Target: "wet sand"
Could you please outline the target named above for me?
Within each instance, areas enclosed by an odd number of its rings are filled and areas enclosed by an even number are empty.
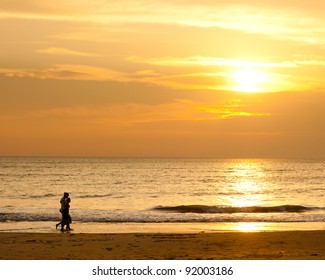
[[[1,242],[0,247],[0,259],[13,260],[112,260],[160,260],[164,259],[171,260],[178,259],[182,260],[211,259],[242,260],[300,260],[325,259],[325,231],[276,231],[274,232],[249,232],[185,233],[117,233],[113,234],[99,233],[63,233],[59,232],[51,233],[28,233],[6,232],[0,233]]]

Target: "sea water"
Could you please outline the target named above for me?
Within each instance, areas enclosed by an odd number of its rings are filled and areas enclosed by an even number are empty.
[[[325,160],[298,159],[191,159],[169,158],[74,158],[30,157],[1,157],[0,162],[0,228],[10,229],[20,223],[57,222],[60,218],[60,199],[64,192],[69,192],[71,199],[70,213],[74,223],[85,225],[100,224],[103,230],[106,226],[108,233],[112,223],[121,227],[125,224],[163,224],[167,225],[193,223],[200,223],[203,229],[205,224],[218,223],[249,223],[254,224],[277,223],[281,228],[281,223],[309,223],[322,224],[325,220]]]

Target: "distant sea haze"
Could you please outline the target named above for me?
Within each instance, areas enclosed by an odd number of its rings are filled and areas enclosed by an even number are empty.
[[[56,221],[60,219],[59,202],[63,192],[69,192],[71,199],[71,213],[73,221],[86,223],[99,222],[103,223],[116,222],[142,222],[146,223],[181,222],[280,222],[324,222],[325,160],[259,160],[179,159],[149,158],[58,158],[24,157],[1,157],[0,162],[0,222],[39,221]]]

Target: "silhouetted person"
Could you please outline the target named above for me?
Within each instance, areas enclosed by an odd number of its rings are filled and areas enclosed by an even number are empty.
[[[69,197],[69,193],[66,193],[66,191],[60,201],[61,206],[60,211],[62,215],[61,221],[57,224],[56,225],[56,229],[60,224],[61,226],[61,231],[64,231],[64,226],[66,226],[66,230],[68,231],[71,230],[70,225],[71,221],[72,223],[71,217],[69,213],[70,204],[71,200]]]

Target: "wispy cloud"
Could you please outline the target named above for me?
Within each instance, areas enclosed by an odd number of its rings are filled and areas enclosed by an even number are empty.
[[[176,100],[170,103],[153,105],[133,103],[114,104],[102,106],[80,106],[53,108],[31,112],[23,118],[50,118],[63,119],[67,118],[89,123],[106,124],[114,124],[131,125],[141,123],[152,123],[170,121],[193,121],[216,120],[220,120],[237,117],[261,117],[270,116],[270,114],[245,111],[238,111],[239,107],[243,107],[243,105],[237,103],[232,106],[228,104],[221,104],[217,107],[206,107],[196,102],[188,100]]]
[[[297,62],[293,61],[275,62],[246,61],[242,60],[231,59],[215,57],[200,56],[180,57],[165,57],[147,58],[143,58],[136,56],[131,56],[126,59],[129,61],[137,63],[144,63],[152,65],[167,66],[173,67],[184,66],[220,66],[243,67],[275,67],[288,68],[297,66]]]
[[[68,64],[56,65],[50,68],[42,69],[18,69],[0,68],[0,74],[7,77],[21,77],[40,79],[76,80],[95,81],[111,81],[148,84],[172,88],[193,89],[217,89],[216,84],[218,77],[220,82],[225,79],[217,74],[201,73],[180,74],[172,75],[174,74],[159,73],[149,69],[147,70],[141,70],[134,72],[120,72],[107,68],[84,65]]]
[[[229,108],[215,108],[201,107],[200,109],[204,111],[209,113],[218,115],[220,119],[223,119],[235,117],[267,117],[272,115],[268,113],[261,113],[242,111],[237,111],[233,109],[232,110]]]
[[[124,73],[105,68],[96,67],[84,65],[76,65],[69,64],[65,65],[57,65],[50,68],[44,69],[6,69],[4,68],[0,69],[0,73],[5,76],[10,77],[23,77],[41,79],[49,79],[72,80],[83,80],[106,81],[116,81],[125,82],[131,80]]]
[[[50,47],[51,48],[41,49],[36,52],[40,53],[54,55],[58,55],[75,56],[87,56],[91,57],[100,56],[97,54],[77,51],[64,48],[60,48]]]
[[[306,65],[325,66],[325,56],[307,56],[297,55],[290,60],[274,62],[262,61],[250,61],[244,60],[223,58],[217,57],[200,56],[180,57],[170,57],[172,56],[161,57],[145,58],[137,56],[132,56],[126,57],[128,61],[136,63],[142,63],[152,65],[173,67],[192,66],[227,66],[241,68],[247,67],[258,68],[293,68]]]
[[[21,6],[20,2],[14,0],[12,4],[3,5],[0,17],[5,18],[21,18],[92,22],[106,24],[155,23],[161,24],[191,26],[197,27],[208,28],[212,27],[235,30],[264,35],[271,36],[277,39],[301,41],[310,44],[321,44],[325,42],[325,22],[324,18],[315,13],[313,16],[304,12],[304,10],[294,5],[288,7],[279,4],[269,5],[258,5],[258,1],[253,5],[229,1],[216,2],[206,1],[194,2],[190,3],[181,1],[151,1],[147,0],[135,1],[104,1],[98,0],[83,2],[74,0],[66,1],[59,0],[54,4],[48,1],[42,2],[30,0],[26,5]]]

